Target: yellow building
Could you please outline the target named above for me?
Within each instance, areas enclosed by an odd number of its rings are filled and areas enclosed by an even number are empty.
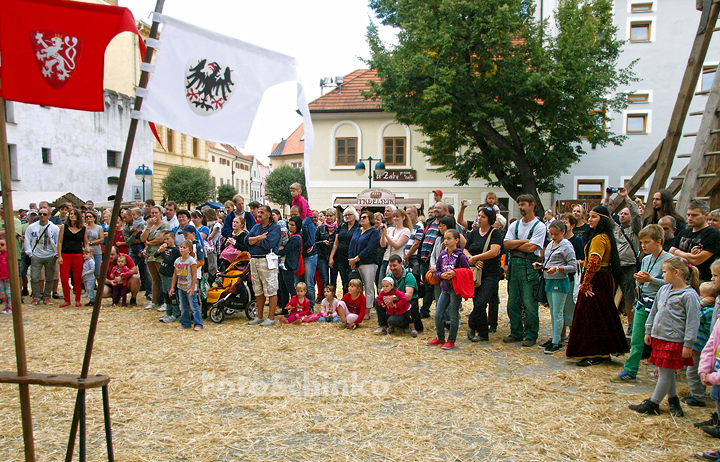
[[[163,199],[172,200],[172,198],[165,198],[161,186],[161,182],[167,175],[170,168],[177,166],[208,168],[209,142],[189,136],[161,126],[157,126],[158,133],[163,143],[163,147],[155,139],[153,150],[152,198],[159,204]]]

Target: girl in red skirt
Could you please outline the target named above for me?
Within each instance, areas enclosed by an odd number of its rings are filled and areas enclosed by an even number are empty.
[[[640,405],[629,405],[630,409],[643,414],[659,414],[659,404],[667,394],[670,412],[676,416],[684,416],[676,390],[675,371],[694,364],[692,349],[695,342],[700,321],[700,300],[698,294],[699,271],[685,259],[673,256],[665,260],[662,267],[664,280],[667,284],[659,288],[645,326],[645,343],[652,346],[652,353],[649,361],[659,367],[658,381],[652,398],[644,400]]]

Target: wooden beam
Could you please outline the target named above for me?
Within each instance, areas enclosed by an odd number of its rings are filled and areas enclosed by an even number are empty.
[[[665,189],[669,190],[671,194],[673,197],[677,195],[680,191],[682,187],[682,180],[678,179],[676,179],[671,182]],[[687,167],[684,167],[678,175],[684,177],[686,173]]]
[[[720,9],[720,4],[713,2],[707,19],[702,18],[698,34],[695,38],[676,102],[671,117],[670,122],[658,160],[650,191],[658,191],[666,187],[679,141],[682,136],[682,130],[702,68]],[[646,208],[645,216],[651,214],[651,208]],[[704,22],[707,27],[702,27]]]
[[[78,375],[64,374],[49,374],[29,373],[23,377],[14,372],[0,372],[0,383],[7,383],[31,385],[37,385],[51,387],[61,387],[79,389],[99,388],[110,383],[110,377],[101,375],[90,376],[83,378]]]

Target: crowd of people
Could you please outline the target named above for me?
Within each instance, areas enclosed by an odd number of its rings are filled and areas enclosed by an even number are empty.
[[[179,329],[203,330],[200,292],[240,254],[247,251],[257,312],[250,325],[273,326],[277,315],[284,323],[325,322],[353,330],[376,314],[378,335],[404,333],[416,338],[435,301],[434,321],[436,337],[426,344],[453,350],[458,334],[462,299],[472,299],[472,310],[467,316],[467,338],[472,342],[486,342],[499,326],[499,282],[507,278],[509,333],[501,340],[530,347],[537,344],[540,331],[539,303],[546,303],[550,309],[552,337],[539,344],[548,355],[562,350],[582,368],[611,361],[611,355],[629,354],[614,382],[636,381],[640,359],[646,358],[657,367],[658,382],[653,396],[630,409],[656,415],[665,396],[674,415],[683,414],[675,383],[675,370],[686,368],[691,393],[682,400],[690,406],[705,406],[706,387],[712,385],[711,397],[720,404],[720,335],[715,307],[720,278],[720,210],[711,211],[706,201],[692,200],[684,218],[676,212],[669,191],[657,191],[652,198],[652,211],[643,222],[644,204],[629,197],[626,189],[609,190],[601,204],[588,210],[577,204],[569,214],[546,211],[542,219],[535,215],[539,203],[531,194],[516,197],[521,218],[508,222],[500,212],[495,194],[489,193],[473,218],[466,219],[467,200],[456,213],[437,189],[426,219],[413,205],[402,209],[389,204],[382,212],[351,206],[342,209],[311,210],[299,184],[289,187],[294,201],[286,220],[279,211],[252,201],[247,208],[240,194],[224,204],[225,209],[181,210],[172,200],[160,207],[150,200],[122,210],[114,236],[108,235],[112,216],[108,210],[98,213],[91,202],[79,208],[64,203],[53,209],[46,201],[17,216],[15,226],[24,297],[31,295],[30,305],[52,304],[62,284],[62,307],[80,304],[83,290],[92,306],[96,295],[111,299],[113,305],[134,306],[141,291],[149,301],[145,308],[166,312],[159,320],[166,323],[180,322]],[[11,313],[4,225],[0,231],[0,297],[5,301],[4,313]],[[720,422],[717,411],[708,421],[697,424],[706,432],[720,438]],[[104,246],[112,246],[106,281],[98,281]],[[621,315],[627,316],[627,331],[623,327]]]

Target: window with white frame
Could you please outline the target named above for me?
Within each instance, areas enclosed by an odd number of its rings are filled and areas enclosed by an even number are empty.
[[[578,179],[576,186],[576,196],[578,200],[598,199],[602,199],[605,187],[605,180],[601,179]]]

